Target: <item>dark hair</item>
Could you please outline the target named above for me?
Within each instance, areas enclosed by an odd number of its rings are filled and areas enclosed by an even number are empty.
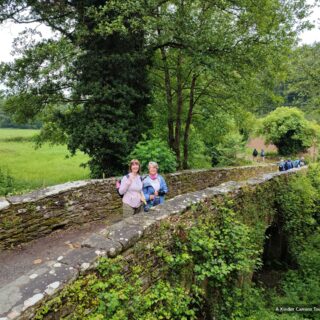
[[[140,174],[141,165],[139,161],[140,160],[134,159],[132,159],[129,164],[129,172],[132,172],[132,168],[131,170],[133,164],[138,164],[139,166],[139,168],[138,173]]]

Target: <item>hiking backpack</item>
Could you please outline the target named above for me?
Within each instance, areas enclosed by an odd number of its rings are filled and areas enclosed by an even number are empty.
[[[284,163],[283,161],[279,163],[279,171],[285,171],[286,170],[285,167],[285,161]]]

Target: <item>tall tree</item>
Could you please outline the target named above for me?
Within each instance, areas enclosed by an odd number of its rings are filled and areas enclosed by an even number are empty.
[[[144,50],[145,37],[143,30],[134,30],[129,20],[126,24],[127,34],[122,34],[116,31],[105,35],[97,32],[98,24],[92,12],[106,4],[106,0],[58,1],[2,1],[0,8],[0,22],[9,19],[19,23],[41,22],[58,32],[56,39],[44,40],[38,43],[23,47],[22,56],[13,62],[2,66],[2,75],[8,90],[7,110],[14,114],[16,120],[23,121],[41,116],[47,120],[42,137],[67,142],[69,150],[73,153],[80,149],[91,157],[89,164],[93,176],[101,176],[102,171],[111,176],[125,169],[126,157],[140,139],[148,124],[145,114],[145,108],[149,101],[149,91],[146,68],[150,62],[149,54]],[[109,12],[106,18],[111,20],[118,17],[116,12]],[[58,137],[57,132],[61,133]]]

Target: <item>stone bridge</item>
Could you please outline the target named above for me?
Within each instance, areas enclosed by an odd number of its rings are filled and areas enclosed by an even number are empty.
[[[98,258],[102,256],[113,257],[127,254],[131,248],[142,240],[156,237],[156,229],[162,221],[185,215],[190,209],[191,205],[219,196],[232,195],[237,198],[248,189],[254,193],[257,188],[295,173],[298,169],[283,173],[277,172],[277,165],[262,165],[233,168],[224,168],[205,170],[191,170],[165,175],[170,191],[169,200],[164,204],[154,208],[147,214],[141,214],[122,220],[120,215],[121,201],[115,191],[115,178],[74,182],[48,188],[20,196],[16,196],[0,199],[0,320],[17,319],[33,319],[36,310],[47,301],[57,296],[66,285],[73,282],[79,275],[93,271],[97,264]],[[267,228],[274,218],[270,215],[263,217]],[[59,319],[59,314],[47,319]]]

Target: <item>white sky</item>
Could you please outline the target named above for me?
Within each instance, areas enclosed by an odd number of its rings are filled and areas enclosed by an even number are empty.
[[[0,62],[8,62],[13,60],[14,58],[12,54],[13,44],[14,39],[22,32],[27,28],[35,29],[41,33],[42,37],[47,38],[51,37],[53,35],[50,28],[38,23],[28,24],[18,24],[11,22],[7,22],[4,24],[0,24]]]
[[[34,28],[41,32],[42,36],[48,39],[52,34],[49,28],[43,25],[35,24],[29,24],[25,25],[19,24],[15,24],[11,22],[8,22],[4,24],[0,24],[0,62],[8,62],[13,60],[14,58],[12,55],[12,45],[13,41],[18,35],[21,32],[26,28]],[[314,42],[320,42],[320,7],[317,7],[309,18],[309,20],[315,24],[315,28],[309,31],[306,31],[302,34],[300,36],[301,41],[299,42],[302,44],[311,44]],[[310,0],[307,2],[311,3],[314,1]]]
[[[313,13],[309,16],[308,20],[312,22],[315,26],[312,30],[307,31],[303,32],[300,36],[301,41],[299,42],[302,44],[311,44],[315,42],[319,42],[320,40],[320,6],[318,5],[317,7],[313,9]],[[311,0],[307,1],[309,4],[314,3],[312,2],[314,1]]]

